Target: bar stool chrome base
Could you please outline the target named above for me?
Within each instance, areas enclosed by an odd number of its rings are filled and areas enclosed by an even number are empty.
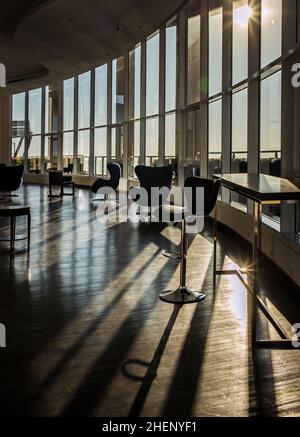
[[[205,294],[201,292],[192,290],[187,287],[183,287],[181,286],[175,290],[170,290],[160,293],[159,298],[163,301],[168,303],[177,304],[187,304],[196,303],[202,301],[206,298]]]
[[[181,252],[178,252],[166,250],[166,251],[163,252],[163,256],[169,259],[177,260],[178,259],[182,259],[183,256]]]

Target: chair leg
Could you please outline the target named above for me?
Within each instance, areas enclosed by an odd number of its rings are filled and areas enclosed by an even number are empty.
[[[31,214],[28,214],[27,219],[27,245],[28,249],[30,248],[31,232]]]
[[[10,228],[11,226],[10,232],[11,236],[10,234],[10,252],[13,253],[15,249],[15,240],[16,222],[16,218],[17,217],[13,216],[11,218]]]
[[[180,275],[180,286],[175,290],[169,290],[162,292],[159,296],[162,301],[173,304],[181,304],[196,303],[201,301],[205,299],[206,295],[200,291],[196,291],[189,289],[186,285],[186,277],[187,255],[187,247],[186,220],[182,220],[181,237],[181,252]]]

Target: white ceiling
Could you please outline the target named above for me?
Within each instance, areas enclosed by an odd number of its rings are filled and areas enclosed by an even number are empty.
[[[144,37],[149,35],[171,17],[188,0],[8,0],[1,0],[0,27],[0,62],[6,66],[8,87],[0,89],[1,94],[19,91],[57,82],[101,64],[112,58],[117,57],[125,53]]]

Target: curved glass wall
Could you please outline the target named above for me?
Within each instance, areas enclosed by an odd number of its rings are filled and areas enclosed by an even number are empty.
[[[160,29],[138,44],[127,54],[97,68],[65,81],[56,89],[51,86],[13,95],[12,158],[17,162],[24,162],[27,173],[45,173],[51,168],[65,168],[77,175],[105,175],[107,162],[114,160],[123,164],[124,177],[134,177],[134,168],[139,162],[154,166],[172,162],[183,168],[201,166],[201,175],[206,176],[222,172],[245,172],[249,169],[271,174],[278,173],[282,151],[281,142],[282,75],[281,70],[283,8],[288,7],[282,0],[261,0],[203,1],[191,0],[181,12]],[[253,95],[253,81],[258,85]],[[253,134],[253,122],[257,128]],[[251,76],[251,90],[248,80]]]

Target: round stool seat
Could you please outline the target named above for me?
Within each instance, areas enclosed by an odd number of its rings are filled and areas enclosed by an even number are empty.
[[[30,214],[30,209],[32,209],[28,206],[26,206],[10,205],[12,206],[0,207],[0,217],[13,217],[26,215]]]
[[[31,209],[29,206],[13,205],[8,205],[10,206],[0,207],[0,217],[10,218],[10,240],[0,240],[1,241],[10,241],[10,249],[11,255],[14,251],[15,247],[15,241],[19,241],[22,240],[27,239],[27,246],[29,250],[30,244],[31,222]],[[27,216],[27,236],[23,238],[16,238],[16,224],[17,218],[23,216]]]

